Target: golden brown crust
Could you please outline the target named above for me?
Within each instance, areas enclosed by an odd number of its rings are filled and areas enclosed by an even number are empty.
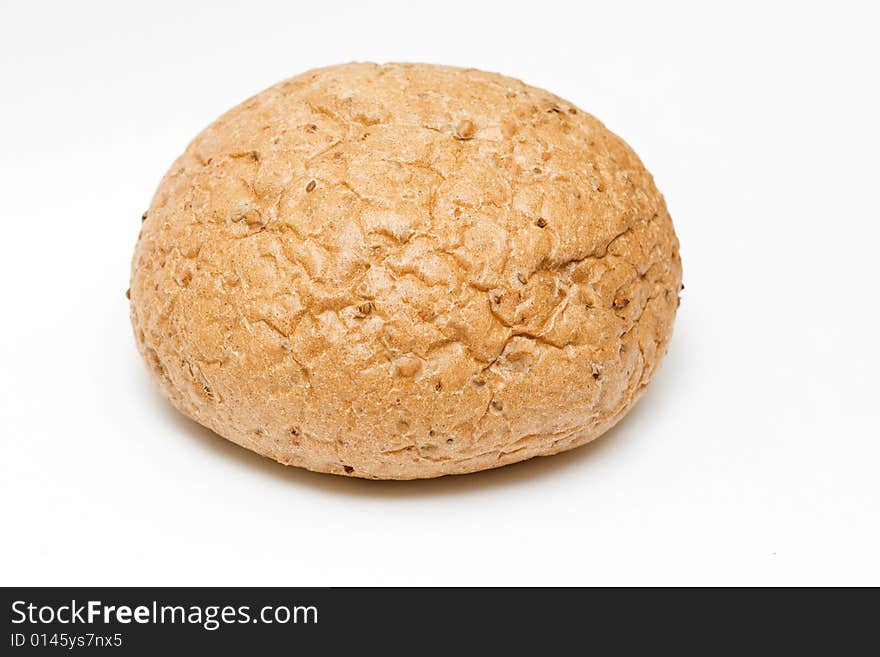
[[[426,65],[349,64],[310,71],[266,90],[223,115],[191,143],[161,182],[146,217],[133,258],[130,312],[138,345],[164,393],[185,414],[232,441],[282,462],[320,471],[372,478],[412,479],[479,470],[565,450],[592,440],[623,416],[652,377],[670,337],[681,280],[678,244],[662,197],[634,152],[596,119],[556,96],[494,73]]]

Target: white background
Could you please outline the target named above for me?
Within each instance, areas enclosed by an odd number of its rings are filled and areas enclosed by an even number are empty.
[[[872,3],[728,3],[532,2],[184,3],[0,3],[0,432],[0,584],[190,585],[535,584],[880,584],[880,413],[878,409],[878,173],[878,17]],[[309,68],[352,60],[425,61],[495,70],[554,91],[596,115],[637,149],[666,197],[681,241],[686,287],[670,351],[653,385],[630,416],[598,442],[570,453],[476,475],[411,483],[353,481],[280,466],[226,442],[177,414],[155,390],[135,349],[124,295],[140,218],[161,175],[194,135],[223,111],[268,85]]]

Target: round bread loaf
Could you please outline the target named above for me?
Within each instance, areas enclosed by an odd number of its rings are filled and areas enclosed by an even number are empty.
[[[233,442],[283,463],[318,471],[369,478],[411,479],[477,471],[570,449],[599,437],[629,410],[652,377],[669,341],[682,278],[678,244],[663,198],[635,153],[594,117],[550,93],[497,74],[430,65],[356,63],[313,70],[269,88],[226,113],[194,139],[161,182],[143,222],[133,261],[130,292],[132,321],[138,346],[163,392],[181,412]]]

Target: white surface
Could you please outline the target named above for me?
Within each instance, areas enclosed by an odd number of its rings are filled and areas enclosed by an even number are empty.
[[[0,584],[236,584],[279,585],[416,584],[880,584],[880,441],[878,403],[878,119],[876,10],[868,3],[730,5],[725,9],[662,3],[324,3],[142,3],[1,3],[0,8],[0,278],[4,282],[0,331],[0,524]],[[124,291],[140,218],[160,177],[189,139],[221,112],[268,85],[309,68],[354,59],[428,61],[497,70],[558,93],[598,116],[637,149],[666,196],[682,245],[686,289],[668,357],[649,391],[629,417],[599,442],[567,454],[478,475],[414,483],[374,483],[313,474],[262,460],[182,418],[155,391],[133,345]]]

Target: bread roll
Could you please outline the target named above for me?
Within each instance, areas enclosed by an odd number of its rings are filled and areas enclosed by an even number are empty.
[[[130,287],[131,317],[138,346],[163,394],[184,414],[231,441],[280,462],[322,472],[377,479],[413,479],[478,471],[574,448],[595,439],[625,415],[652,378],[669,341],[681,282],[679,247],[663,198],[634,151],[592,116],[557,96],[510,78],[482,71],[429,65],[356,63],[313,70],[271,87],[226,113],[194,139],[165,175],[145,216],[134,254]]]

